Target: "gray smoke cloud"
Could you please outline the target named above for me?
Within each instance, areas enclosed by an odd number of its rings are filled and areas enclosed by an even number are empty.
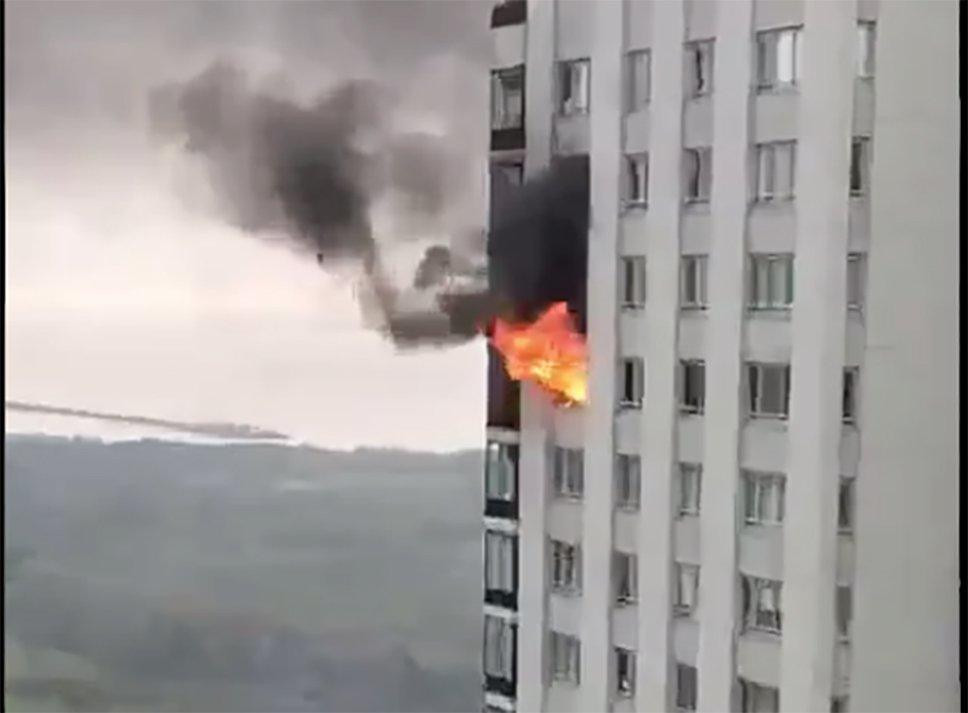
[[[393,199],[394,210],[419,226],[428,227],[440,222],[449,198],[463,188],[456,166],[459,159],[442,136],[398,129],[395,122],[399,100],[391,88],[372,81],[344,81],[308,105],[251,89],[243,71],[227,62],[218,62],[188,81],[156,88],[149,99],[153,130],[161,137],[180,141],[186,152],[204,159],[214,191],[226,219],[246,232],[263,236],[284,235],[292,249],[315,256],[322,266],[356,264],[365,283],[360,305],[398,342],[412,344],[449,339],[442,314],[434,315],[432,309],[409,309],[398,304],[399,290],[388,278],[374,231],[372,210],[380,199]],[[431,275],[433,266],[444,253],[450,269],[449,248],[442,246],[429,249],[414,286],[424,288],[438,284],[444,275]]]

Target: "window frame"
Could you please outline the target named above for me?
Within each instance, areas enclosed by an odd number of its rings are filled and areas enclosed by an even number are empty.
[[[851,638],[851,634],[853,618],[853,596],[852,587],[848,586],[837,585],[835,591],[835,624],[838,641],[843,642],[848,642]]]
[[[583,498],[584,492],[584,449],[555,446],[552,459],[553,479],[553,493],[556,498],[579,500]]]
[[[484,557],[485,591],[496,591],[514,595],[517,590],[517,575],[516,571],[517,559],[517,538],[515,534],[492,529],[485,529],[484,546]],[[500,554],[500,561],[498,565],[494,565],[491,559],[495,550]],[[496,572],[498,573],[496,583],[491,575]],[[494,542],[499,543],[492,546]]]
[[[490,127],[491,131],[519,130],[524,128],[525,80],[525,64],[521,64],[508,67],[498,68],[491,70],[491,106]],[[516,118],[516,123],[512,123],[505,118],[509,113],[507,109],[507,99],[509,95],[506,88],[505,80],[512,77],[517,78],[520,98],[520,105]],[[498,121],[498,112],[505,116],[504,121]]]
[[[675,597],[673,609],[675,617],[690,618],[696,613],[698,607],[700,566],[695,564],[676,562],[675,566],[676,578]],[[682,587],[688,579],[688,587]]]
[[[643,150],[642,152],[628,153],[624,155],[624,173],[622,206],[624,210],[635,209],[646,209],[648,205],[649,183],[649,153]]]
[[[687,87],[687,97],[693,99],[711,95],[714,90],[715,44],[714,38],[708,38],[687,41],[683,44],[686,55],[684,64],[686,73]],[[701,76],[705,74],[705,82]]]
[[[517,470],[519,454],[519,445],[493,440],[489,440],[486,445],[485,464],[485,499],[506,502],[514,502],[517,494]],[[492,474],[495,467],[500,467],[501,475],[496,482],[492,478]],[[496,449],[497,453],[496,458],[492,458],[491,451]],[[495,485],[504,487],[491,487]]]
[[[556,61],[556,114],[560,117],[567,117],[584,116],[590,114],[591,94],[591,57],[578,57],[578,58]],[[574,80],[571,73],[577,67],[585,67],[586,80],[584,84],[582,102],[577,106],[568,109],[567,103],[572,99],[571,91],[574,87]],[[566,100],[564,92],[566,83],[568,87],[569,93]]]
[[[679,493],[677,518],[690,517],[696,517],[700,515],[701,507],[702,474],[703,469],[701,463],[685,462],[679,462],[678,466],[679,474]],[[686,487],[687,482],[691,482],[691,487]]]
[[[756,312],[785,312],[791,310],[795,297],[795,253],[750,253],[747,263],[747,309]],[[774,269],[778,264],[783,273],[783,283],[778,282],[778,276]],[[761,290],[761,273],[765,278],[765,285]],[[777,299],[775,293],[784,293]],[[761,297],[761,293],[765,293],[765,297]]]
[[[741,709],[743,713],[778,713],[780,710],[780,691],[778,688],[759,684],[744,678],[740,677],[741,701]],[[760,692],[768,693],[774,699],[774,705],[771,712],[761,710],[753,704]]]
[[[483,667],[485,676],[513,682],[515,677],[516,625],[508,619],[490,614],[485,614],[484,626]],[[496,652],[492,645],[497,638],[498,646]],[[497,637],[492,633],[494,628],[498,629]]]
[[[679,413],[687,415],[703,415],[705,402],[705,362],[701,359],[680,359],[678,366],[679,375],[678,382],[678,401]],[[698,403],[694,404],[688,403],[687,399],[690,389],[690,374],[696,375],[695,369],[699,370],[701,380],[698,399]]]
[[[571,684],[577,686],[580,682],[580,662],[581,658],[580,641],[577,637],[550,629],[550,651],[551,677],[552,681]],[[560,666],[563,662],[564,666]]]
[[[866,287],[866,272],[867,262],[865,253],[854,252],[847,255],[847,288],[846,292],[847,306],[848,310],[862,312],[864,308]],[[851,289],[852,277],[856,283],[854,290]],[[855,294],[856,300],[852,300],[852,290]]]
[[[851,197],[856,198],[868,196],[870,189],[871,143],[870,136],[861,135],[852,137],[851,142],[849,176],[849,192]],[[855,176],[858,184],[855,188]]]
[[[698,147],[684,147],[683,152],[683,168],[682,175],[684,184],[682,188],[683,202],[687,205],[705,205],[710,203],[712,190],[712,146],[700,146]]]
[[[800,74],[803,65],[802,50],[804,32],[802,25],[790,25],[757,31],[755,38],[754,53],[755,70],[753,74],[757,94],[798,91],[801,79]],[[784,35],[792,35],[791,46],[791,56],[786,58],[791,68],[791,76],[789,80],[780,79],[779,75],[781,40]],[[768,76],[764,71],[763,60],[767,58],[763,51],[773,56],[768,58],[772,66],[772,75]]]
[[[617,607],[631,606],[638,602],[638,569],[637,554],[615,550],[612,556],[614,577],[613,600]]]
[[[620,393],[618,398],[619,402],[619,408],[623,410],[640,410],[644,402],[645,377],[644,366],[644,360],[640,357],[633,356],[622,358],[620,362],[621,370]],[[629,366],[631,366],[631,397],[629,398],[628,380],[630,375]]]
[[[748,416],[753,419],[772,419],[786,421],[789,417],[789,403],[791,379],[790,365],[776,362],[746,362],[746,377],[749,400],[747,401],[748,411]],[[782,411],[778,412],[763,411],[763,383],[766,370],[781,369],[781,380],[782,392],[780,396],[782,403]]]
[[[646,257],[642,255],[625,255],[620,257],[621,288],[619,298],[620,307],[624,310],[636,310],[641,309],[645,306],[646,296]]]
[[[754,202],[758,204],[773,204],[794,200],[796,195],[796,170],[797,140],[764,141],[755,145]],[[786,160],[789,173],[786,177],[786,186],[784,191],[779,169],[782,164],[778,159],[780,152],[787,152]],[[769,191],[765,190],[764,171],[765,158],[769,158],[769,165],[771,176]]]
[[[838,511],[837,515],[838,527],[838,534],[848,536],[852,536],[854,532],[856,511],[856,476],[853,477],[841,476],[838,488]]]
[[[676,667],[676,698],[675,703],[677,711],[695,711],[697,706],[698,692],[698,668],[681,662],[677,662]],[[690,694],[687,698],[683,696],[684,688],[683,681],[691,679],[691,689]]]
[[[635,696],[636,673],[636,651],[616,646],[614,647],[616,680],[615,681],[615,692],[618,697],[623,698],[631,698]]]
[[[652,63],[651,48],[629,50],[626,54],[626,84],[625,109],[627,114],[632,114],[647,108],[651,102],[652,78]],[[638,90],[642,88],[640,73],[638,69],[641,65],[636,63],[636,59],[645,58],[646,73],[644,84],[644,98]]]
[[[842,423],[855,426],[858,424],[858,413],[860,397],[859,393],[860,389],[860,368],[857,366],[849,366],[843,368],[842,395]]]
[[[743,575],[744,597],[745,609],[743,618],[744,626],[744,631],[755,631],[778,636],[782,635],[782,581],[769,579],[747,575]],[[773,601],[772,610],[763,608],[763,593],[770,590]],[[770,617],[774,618],[774,623],[763,623]]]
[[[868,80],[874,79],[876,75],[876,50],[877,44],[876,21],[870,20],[859,20],[857,24],[857,62],[856,75],[859,79]]]
[[[616,475],[616,485],[615,498],[616,506],[620,509],[632,511],[636,511],[640,508],[641,486],[641,458],[639,454],[617,453],[615,469]]]
[[[550,542],[551,570],[551,591],[560,594],[573,596],[581,594],[581,549],[579,544],[549,538]]]
[[[694,311],[700,311],[708,309],[708,254],[687,254],[680,257],[680,309]],[[687,289],[688,284],[687,275],[690,270],[694,271],[693,280],[698,295],[687,295]]]
[[[785,518],[785,487],[786,477],[783,473],[749,470],[745,469],[741,472],[743,487],[743,507],[744,525],[749,526],[758,526],[771,527],[782,526]],[[763,503],[771,503],[771,512],[763,513],[767,507]]]

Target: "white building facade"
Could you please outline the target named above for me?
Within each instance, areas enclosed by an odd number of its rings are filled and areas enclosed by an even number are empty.
[[[958,6],[953,0],[509,0],[493,10],[491,190],[539,173],[558,155],[588,155],[590,173],[587,314],[589,404],[561,409],[534,386],[508,384],[491,354],[485,513],[485,707],[504,711],[959,711],[958,330],[959,195]]]

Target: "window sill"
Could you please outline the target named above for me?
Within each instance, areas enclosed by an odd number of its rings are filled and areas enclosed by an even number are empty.
[[[640,509],[639,503],[618,503],[615,509],[621,512],[632,513],[638,513]]]
[[[750,317],[754,317],[774,320],[779,321],[790,321],[792,312],[792,305],[784,306],[753,306],[747,305],[747,312]]]
[[[628,213],[643,212],[647,210],[648,206],[648,202],[645,200],[623,200],[622,205],[622,213]]]
[[[765,210],[774,209],[787,209],[793,206],[795,202],[795,195],[777,196],[769,198],[763,197],[754,197],[751,205],[755,209],[761,209]]]
[[[637,606],[637,599],[617,599],[615,602],[616,609],[625,609]]]
[[[694,618],[695,608],[687,608],[676,606],[673,610],[674,617],[678,620],[693,620]]]
[[[681,304],[680,308],[682,312],[693,313],[697,313],[701,314],[706,312],[708,309],[708,305],[686,304]]]
[[[746,625],[743,631],[743,635],[749,638],[769,642],[779,641],[782,637],[782,630],[776,630],[758,627],[750,625]]]
[[[710,214],[710,198],[690,198],[688,197],[683,200],[683,205],[687,212],[698,214]]]
[[[575,679],[562,676],[552,675],[552,685],[566,687],[570,689],[574,689],[579,687],[579,682]]]
[[[619,308],[623,311],[628,312],[640,312],[644,310],[645,305],[641,303],[621,303]]]
[[[756,531],[757,530],[774,531],[783,527],[783,522],[767,522],[745,519],[743,524],[744,529]]]
[[[793,95],[799,95],[799,85],[795,82],[790,83],[786,82],[778,82],[774,84],[764,85],[756,85],[756,95],[788,96]]]
[[[770,423],[782,424],[785,429],[788,419],[788,415],[784,414],[752,413],[748,414],[748,419],[752,421],[758,421]]]
[[[618,407],[620,411],[640,411],[642,408],[642,402],[619,401]]]
[[[553,585],[549,588],[551,593],[565,598],[572,599],[580,598],[581,594],[581,590],[573,587],[568,587],[561,585]]]
[[[701,417],[705,414],[703,409],[697,409],[689,407],[680,406],[679,411],[679,415],[685,417]]]
[[[584,117],[588,117],[590,113],[589,109],[565,111],[559,109],[555,116],[559,119],[574,119]]]
[[[554,501],[572,503],[581,503],[583,499],[583,494],[563,493],[554,493],[552,498]]]
[[[677,515],[677,520],[684,520],[692,518],[699,518],[699,511],[697,510],[695,511],[679,511]]]

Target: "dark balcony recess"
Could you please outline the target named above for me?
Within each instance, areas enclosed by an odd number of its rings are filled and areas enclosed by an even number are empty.
[[[500,151],[521,150],[525,148],[525,132],[523,127],[518,128],[498,129],[491,129],[490,148],[491,151]]]
[[[505,0],[495,6],[492,11],[491,18],[491,27],[494,28],[525,23],[527,18],[527,5],[526,0]]]
[[[512,501],[495,499],[485,499],[485,509],[484,516],[491,517],[514,520],[518,519],[518,508],[516,499]]]
[[[516,691],[516,686],[514,682],[506,679],[485,675],[485,682],[484,687],[487,692],[495,693],[511,698],[515,697]]]

